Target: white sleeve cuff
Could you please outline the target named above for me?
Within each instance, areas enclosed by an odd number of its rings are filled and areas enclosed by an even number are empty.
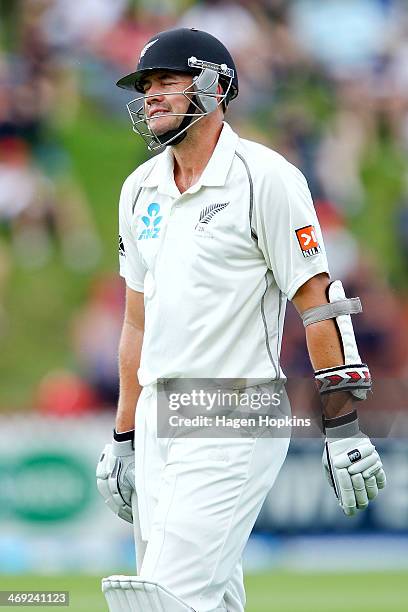
[[[127,277],[126,277],[124,273],[120,273],[120,277],[121,276],[125,279],[126,283],[127,286],[131,289],[138,292],[144,293],[144,284],[142,283],[133,281]]]
[[[323,263],[320,263],[304,272],[293,281],[286,292],[287,298],[291,301],[294,296],[300,287],[310,279],[318,274],[322,273],[326,273],[330,276],[329,270],[327,265]]]

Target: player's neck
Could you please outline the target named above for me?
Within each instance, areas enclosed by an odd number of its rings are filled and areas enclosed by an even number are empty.
[[[189,132],[184,140],[178,145],[173,147],[174,163],[174,180],[181,194],[185,191],[199,180],[217,144],[223,126],[222,122],[216,121],[207,122],[201,121],[194,126],[201,129],[193,129]]]

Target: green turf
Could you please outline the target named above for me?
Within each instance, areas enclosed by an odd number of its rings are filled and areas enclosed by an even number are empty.
[[[88,202],[90,213],[103,246],[101,259],[96,269],[86,273],[80,273],[67,269],[61,257],[58,241],[54,246],[54,253],[50,262],[38,270],[23,269],[12,255],[12,267],[5,291],[5,301],[6,325],[0,320],[0,341],[2,349],[0,353],[0,411],[20,408],[25,409],[32,407],[32,398],[40,379],[51,370],[65,368],[76,370],[76,363],[73,357],[70,337],[72,316],[78,306],[86,301],[90,284],[93,278],[104,272],[117,270],[117,214],[120,189],[125,177],[146,158],[145,148],[132,132],[128,124],[94,111],[91,105],[83,104],[77,120],[73,126],[60,136],[71,161],[71,175],[79,182]],[[8,249],[8,242],[0,233],[0,248]],[[3,298],[0,294],[0,315]]]
[[[407,589],[408,573],[365,573],[345,574],[291,573],[273,572],[266,574],[249,575],[246,579],[248,602],[246,612],[397,612],[407,611]],[[69,590],[71,601],[69,608],[59,607],[60,611],[67,609],[73,612],[102,612],[106,610],[105,602],[100,592],[100,577],[86,576],[42,577],[28,576],[0,577],[1,590],[23,589],[27,590]],[[36,610],[57,610],[57,608],[35,607]],[[11,607],[1,607],[5,610],[16,609]]]

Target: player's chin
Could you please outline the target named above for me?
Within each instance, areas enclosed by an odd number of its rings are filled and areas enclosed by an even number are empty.
[[[169,116],[171,117],[161,116],[157,116],[159,117],[154,117],[148,120],[148,124],[153,133],[158,136],[161,136],[165,134],[169,131],[179,128],[180,122],[179,117]]]

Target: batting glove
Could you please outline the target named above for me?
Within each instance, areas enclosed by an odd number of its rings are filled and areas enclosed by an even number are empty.
[[[374,446],[366,435],[360,431],[356,412],[343,418],[325,420],[326,437],[325,448],[323,455],[323,465],[330,484],[333,488],[343,511],[348,517],[356,514],[358,510],[363,510],[378,494],[379,489],[385,488],[386,478],[380,458]]]
[[[135,470],[134,447],[134,429],[132,431],[118,434],[114,430],[114,438],[111,444],[106,445],[102,453],[96,470],[97,486],[100,493],[104,499],[107,506],[116,514],[121,518],[131,523],[133,522],[131,498],[135,491]]]

